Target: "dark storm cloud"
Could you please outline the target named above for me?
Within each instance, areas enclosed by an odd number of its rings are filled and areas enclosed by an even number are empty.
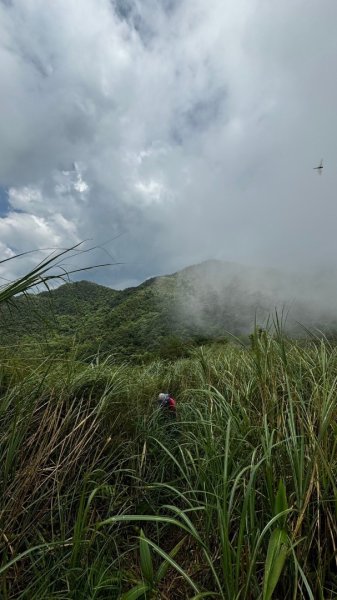
[[[323,7],[313,0],[274,4],[259,0],[224,1],[220,0],[145,1],[63,0],[51,4],[41,0],[20,0],[0,3],[0,72],[2,88],[0,118],[0,186],[8,192],[8,203],[1,202],[0,237],[2,253],[48,246],[69,246],[83,239],[91,239],[94,245],[108,244],[97,257],[101,260],[108,250],[114,260],[124,261],[127,266],[97,274],[98,279],[112,285],[134,282],[209,258],[220,258],[240,262],[302,268],[332,264],[337,251],[335,224],[337,210],[334,194],[337,182],[336,116],[337,86],[334,74],[337,48],[335,29],[337,6],[334,0],[327,0]],[[322,178],[312,169],[323,156],[325,165]]]

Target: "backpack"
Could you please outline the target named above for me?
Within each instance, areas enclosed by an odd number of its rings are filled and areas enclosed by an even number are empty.
[[[168,404],[168,409],[172,415],[176,415],[176,402],[174,398],[170,396],[169,395]]]

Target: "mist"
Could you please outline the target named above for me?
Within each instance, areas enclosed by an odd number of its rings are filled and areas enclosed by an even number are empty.
[[[337,187],[336,105],[337,7],[336,1],[288,0],[275,5],[261,0],[159,1],[82,0],[80,12],[76,0],[61,0],[51,6],[41,0],[0,2],[0,64],[2,87],[0,118],[0,250],[4,257],[38,248],[70,247],[85,239],[96,249],[90,263],[124,263],[115,267],[92,271],[88,279],[119,289],[211,259],[245,265],[251,269],[237,295],[264,293],[269,305],[310,301],[315,310],[333,311],[336,297],[334,283],[337,251],[335,191]],[[35,256],[29,254],[20,261],[2,264],[0,275],[10,280],[34,265]],[[265,275],[260,282],[259,268],[297,273],[289,277]],[[323,157],[323,175],[314,170]],[[73,266],[79,268],[88,262],[87,256]],[[219,282],[210,282],[217,295]]]
[[[256,326],[274,330],[276,321],[281,325],[284,331],[290,334],[305,337],[308,329],[314,334],[335,332],[337,327],[337,272],[327,271],[297,273],[265,268],[256,268],[220,261],[208,261],[198,265],[185,269],[176,275],[175,303],[172,309],[176,318],[194,331],[206,336],[233,334],[242,335],[251,333]]]

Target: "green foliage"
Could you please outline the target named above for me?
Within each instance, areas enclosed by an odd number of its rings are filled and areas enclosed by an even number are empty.
[[[267,552],[263,588],[263,600],[269,600],[271,599],[276,586],[280,578],[289,550],[289,540],[285,531],[277,527],[273,532],[270,539]]]
[[[191,348],[216,342],[226,342],[224,335],[226,328],[232,329],[232,315],[228,314],[225,319],[220,307],[215,305],[205,312],[200,323],[181,313],[180,304],[189,303],[189,296],[180,297],[180,293],[185,293],[181,278],[176,275],[164,277],[154,278],[135,288],[118,291],[85,281],[64,284],[55,290],[16,298],[10,312],[7,308],[2,310],[1,319],[1,333],[3,342],[11,345],[22,344],[23,338],[27,344],[43,344],[45,353],[56,353],[65,355],[76,339],[78,358],[88,361],[99,352],[104,356],[112,356],[116,362],[144,363],[156,357],[172,360],[188,356]]]
[[[0,349],[0,461],[1,599],[42,599],[56,598],[77,600],[108,598],[216,598],[246,600],[253,598],[323,598],[331,600],[337,596],[336,564],[337,470],[336,416],[337,348],[326,342],[303,344],[266,333],[256,337],[253,349],[229,343],[191,347],[187,356],[174,360],[155,360],[142,365],[121,364],[97,354],[88,365],[79,359],[76,342],[67,355],[45,357],[43,344],[35,355],[26,346]],[[177,399],[178,419],[174,424],[158,417],[156,398],[160,389],[169,389]]]
[[[164,359],[175,360],[179,358],[185,357],[189,355],[189,352],[192,346],[191,342],[185,342],[177,336],[169,335],[163,339],[162,344],[160,348],[159,353],[160,358]]]
[[[283,516],[281,524],[279,520],[279,525],[280,523],[283,527],[285,526],[286,512],[288,508],[287,498],[286,495],[286,491],[284,483],[282,480],[280,480],[277,493],[276,495],[275,502],[274,512],[275,516],[279,515],[283,512]]]
[[[140,545],[139,549],[140,557],[140,562],[142,575],[149,585],[153,585],[154,576],[154,572],[150,549],[149,545],[144,534],[143,530],[141,530],[140,535]]]
[[[263,600],[270,600],[280,578],[285,562],[290,550],[290,542],[285,528],[285,524],[288,511],[288,504],[284,482],[280,479],[274,505],[274,515],[277,519],[277,527],[273,531],[270,538],[267,551],[267,555],[265,563],[263,590]]]
[[[158,587],[161,581],[165,578],[170,567],[177,568],[180,572],[180,568],[174,560],[175,555],[179,552],[186,540],[186,537],[182,538],[171,551],[167,555],[159,548],[145,537],[143,530],[140,530],[139,545],[140,565],[143,581],[138,582],[134,587],[123,595],[124,600],[129,600],[133,598],[142,598],[144,597],[157,598],[160,592]],[[155,573],[153,563],[151,554],[151,546],[165,557]],[[191,582],[193,589],[195,589],[193,582]]]

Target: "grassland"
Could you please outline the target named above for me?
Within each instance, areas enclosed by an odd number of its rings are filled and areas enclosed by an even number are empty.
[[[54,600],[121,599],[128,600],[221,598],[225,600],[287,599],[333,600],[337,595],[337,427],[336,423],[337,347],[324,339],[312,338],[303,343],[286,338],[277,319],[272,334],[257,329],[250,338],[250,346],[228,343],[190,349],[188,357],[172,360],[154,360],[143,365],[115,362],[115,356],[84,363],[75,345],[62,354],[57,350],[47,354],[28,338],[14,348],[0,348],[0,599]],[[50,271],[51,258],[19,280],[0,289],[0,303],[12,303],[13,296],[55,277]],[[178,422],[167,421],[156,409],[156,398],[159,390],[174,393],[178,403]]]
[[[337,596],[336,560],[337,534],[337,427],[336,423],[337,349],[325,341],[314,340],[303,345],[290,341],[278,331],[273,335],[256,331],[248,349],[234,344],[195,349],[190,357],[174,361],[154,361],[145,366],[115,365],[108,360],[88,366],[77,360],[75,351],[63,360],[50,356],[46,361],[21,353],[1,352],[0,450],[1,454],[1,579],[0,596],[4,599],[91,599],[208,598],[237,599],[303,598],[331,600]],[[155,399],[159,390],[170,390],[178,400],[179,416],[177,423],[162,421],[157,413]]]

